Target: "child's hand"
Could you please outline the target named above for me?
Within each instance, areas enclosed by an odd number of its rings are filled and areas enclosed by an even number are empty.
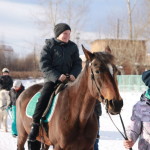
[[[72,75],[70,75],[70,81],[74,81],[75,79],[76,78]]]
[[[124,147],[128,149],[133,147],[134,143],[133,141],[128,140],[124,140],[123,143]]]
[[[62,74],[59,78],[58,80],[62,82],[66,80],[66,75]]]

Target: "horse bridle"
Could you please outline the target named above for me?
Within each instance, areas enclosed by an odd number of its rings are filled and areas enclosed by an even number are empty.
[[[108,99],[105,99],[101,93],[101,92],[96,82],[94,74],[92,68],[91,69],[91,80],[93,80],[98,91],[99,95],[102,100],[103,103],[104,101],[106,111],[110,119],[116,128],[125,140],[129,140],[128,139],[125,128],[123,121],[123,120],[120,113],[119,114],[120,120],[123,128],[124,134],[121,132],[114,122],[111,116],[110,117],[110,113],[108,111]],[[129,150],[132,150],[132,148],[129,148]]]
[[[94,82],[99,94],[99,96],[104,104],[105,104],[105,108],[107,113],[108,113],[108,99],[105,99],[101,93],[100,89],[97,84],[95,78],[92,68],[91,69],[91,78]]]

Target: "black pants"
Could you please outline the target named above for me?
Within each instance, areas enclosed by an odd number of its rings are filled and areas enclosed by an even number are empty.
[[[35,123],[39,123],[42,116],[47,106],[51,95],[54,90],[54,88],[56,84],[57,83],[50,82],[46,82],[43,87],[41,92],[41,96],[40,96],[36,105],[35,111],[33,117],[33,122]]]

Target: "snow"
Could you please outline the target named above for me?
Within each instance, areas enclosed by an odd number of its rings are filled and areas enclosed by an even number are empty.
[[[123,139],[122,137],[113,124],[110,119],[107,113],[106,114],[105,106],[102,106],[102,111],[103,113],[101,117],[100,118],[100,135],[99,150],[125,150],[125,148],[123,146]],[[143,91],[138,92],[136,91],[131,91],[129,92],[120,92],[121,96],[122,97],[124,101],[124,105],[121,113],[125,126],[127,126],[129,122],[132,111],[132,108],[134,104],[138,101]],[[13,138],[11,134],[11,120],[9,116],[8,117],[8,131],[7,133],[2,131],[0,131],[0,150],[16,150],[17,140],[17,138]],[[22,81],[26,88],[33,84],[43,82],[43,79],[40,79],[36,80],[31,78],[31,79],[26,80],[22,80]],[[112,116],[113,119],[119,129],[123,132],[122,129],[121,123],[118,115],[114,116]],[[137,141],[133,148],[133,150],[137,150]],[[27,148],[27,143],[25,146],[26,150]],[[52,147],[50,147],[49,150],[52,150]]]
[[[106,112],[104,106],[103,109],[103,113],[101,117],[100,118],[100,134],[101,136],[99,144],[99,149],[102,150],[125,150],[125,148],[123,146],[123,138],[113,124],[110,119],[107,113]],[[125,126],[125,127],[129,124],[131,113],[132,115],[132,108],[135,103],[139,100],[140,96],[143,93],[139,92],[137,92],[133,91],[135,92],[120,92],[121,96],[122,97],[124,101],[124,105],[122,110],[121,115],[123,119]],[[123,134],[123,129],[121,124],[120,119],[118,115],[114,116],[110,116],[114,119],[113,120],[119,129]],[[137,143],[136,143],[133,148],[133,150],[137,150]]]

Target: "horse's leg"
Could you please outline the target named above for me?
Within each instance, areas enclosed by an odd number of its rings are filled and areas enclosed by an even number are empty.
[[[64,150],[62,149],[61,149],[59,145],[55,145],[54,148],[54,150]]]
[[[44,148],[39,149],[41,150],[48,150],[50,146],[45,144],[44,143]]]
[[[49,145],[45,145],[45,149],[43,150],[48,150],[50,146]]]
[[[19,135],[18,133],[17,144],[17,150],[24,150],[24,145],[26,141],[27,137],[27,133],[25,132],[24,131],[24,135]]]
[[[24,128],[22,123],[20,118],[20,121],[18,117],[17,124],[18,135],[17,142],[17,150],[24,150],[24,145],[27,139],[27,135],[28,135]]]
[[[44,147],[41,147],[41,142],[37,141],[33,142],[28,141],[28,150],[48,150],[49,148],[49,146],[48,145],[44,145]]]
[[[41,147],[41,142],[40,142],[36,140],[37,141],[33,142],[28,141],[28,150],[42,150],[40,149]]]
[[[5,132],[9,132],[7,130],[7,115],[8,115],[6,110],[4,110],[3,113],[3,118],[4,130]]]
[[[94,146],[93,148],[89,149],[90,150],[94,150]]]

